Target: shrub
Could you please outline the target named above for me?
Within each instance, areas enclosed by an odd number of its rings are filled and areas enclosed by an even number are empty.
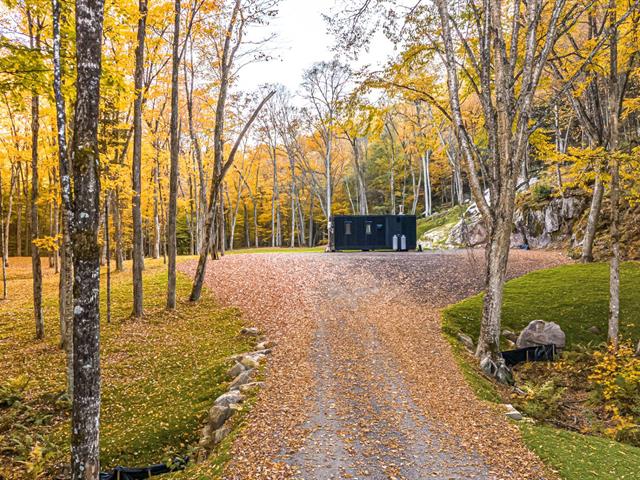
[[[21,376],[10,378],[7,382],[0,386],[0,407],[10,407],[23,399],[24,392],[27,386],[29,381],[27,376],[21,374]]]
[[[611,426],[604,431],[609,436],[634,443],[640,439],[640,434],[637,430],[640,419],[640,358],[634,356],[634,350],[630,343],[622,343],[616,351],[611,345],[603,352],[594,352],[596,363],[589,378],[594,384],[596,393],[610,419]]]
[[[553,192],[553,188],[547,184],[543,184],[539,183],[534,186],[532,190],[532,198],[535,202],[539,202],[548,200],[551,196]]]
[[[518,403],[523,412],[527,415],[535,419],[543,421],[552,418],[556,416],[561,406],[565,388],[558,387],[554,380],[550,380],[538,385],[530,383],[525,384],[520,388],[525,392],[525,396]]]

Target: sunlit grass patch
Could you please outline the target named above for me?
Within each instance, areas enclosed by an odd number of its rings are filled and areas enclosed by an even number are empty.
[[[216,305],[210,293],[206,292],[198,304],[187,303],[191,281],[183,275],[178,275],[178,309],[168,313],[164,308],[166,297],[166,272],[162,262],[147,260],[144,276],[145,318],[137,321],[130,319],[132,286],[130,269],[113,275],[112,320],[108,325],[102,315],[102,367],[103,397],[101,443],[101,460],[103,470],[118,465],[137,466],[160,462],[176,455],[189,454],[197,441],[201,422],[216,396],[223,392],[225,383],[223,376],[230,355],[251,349],[249,341],[237,335],[242,325],[237,309],[222,309]],[[62,394],[65,388],[64,354],[58,349],[57,298],[57,277],[45,267],[45,303],[47,338],[42,343],[34,340],[29,279],[11,278],[9,286],[11,300],[0,305],[1,328],[0,334],[0,382],[23,375],[30,380],[23,394],[23,411],[12,408],[0,409],[0,461],[7,472],[24,472],[24,465],[17,462],[28,460],[37,444],[44,448],[40,461],[48,471],[68,459],[69,427],[69,407]],[[11,274],[24,277],[23,259],[12,260]],[[104,314],[104,278],[103,274],[102,310]],[[0,468],[0,477],[6,472]]]

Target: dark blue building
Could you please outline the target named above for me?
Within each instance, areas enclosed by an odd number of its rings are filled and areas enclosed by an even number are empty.
[[[365,251],[378,250],[396,250],[407,251],[416,249],[416,215],[367,215],[357,216],[339,215],[332,218],[331,251],[350,250],[361,250]]]

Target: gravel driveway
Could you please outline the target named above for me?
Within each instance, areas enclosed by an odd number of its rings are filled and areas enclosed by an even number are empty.
[[[516,427],[508,423],[496,406],[476,400],[456,366],[448,343],[441,335],[439,310],[478,291],[482,286],[483,264],[481,252],[462,251],[445,253],[269,254],[228,256],[210,266],[206,282],[223,303],[242,308],[248,324],[255,325],[278,343],[266,371],[266,387],[261,392],[245,427],[232,448],[233,459],[224,477],[231,479],[276,478],[333,479],[529,479],[554,478],[522,444]],[[513,277],[567,261],[558,253],[512,251],[509,276]],[[191,273],[195,265],[187,262],[181,268]]]

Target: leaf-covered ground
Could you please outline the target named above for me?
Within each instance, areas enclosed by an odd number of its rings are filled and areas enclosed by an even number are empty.
[[[102,322],[102,348],[103,398],[101,444],[101,459],[103,470],[118,465],[134,466],[155,463],[176,455],[188,454],[197,440],[200,423],[216,397],[223,391],[225,384],[223,376],[227,356],[252,348],[249,343],[237,335],[242,325],[239,310],[231,308],[220,309],[207,291],[201,303],[194,305],[182,300],[175,313],[164,311],[166,292],[166,271],[161,261],[147,260],[144,276],[146,318],[139,321],[131,321],[131,271],[128,263],[125,272],[113,275],[112,323]],[[30,478],[43,471],[48,476],[61,469],[62,464],[68,457],[69,401],[64,395],[65,384],[64,355],[58,348],[57,291],[57,276],[45,266],[44,273],[46,340],[35,341],[32,309],[30,259],[11,259],[9,274],[9,299],[0,303],[0,387],[21,378],[28,382],[18,401],[10,407],[0,407],[0,478]],[[191,282],[187,277],[178,276],[178,298],[186,300]]]
[[[396,479],[451,478],[555,478],[536,456],[524,447],[518,428],[510,424],[493,405],[477,400],[456,364],[450,345],[441,334],[440,309],[479,290],[483,273],[481,253],[459,252],[443,254],[395,254],[269,255],[227,257],[211,266],[206,280],[225,303],[241,307],[248,319],[279,343],[266,371],[267,383],[229,452],[233,458],[224,475],[228,479],[266,478],[304,478],[311,479],[348,478]],[[511,277],[565,262],[559,254],[538,252],[513,252],[510,273]]]

